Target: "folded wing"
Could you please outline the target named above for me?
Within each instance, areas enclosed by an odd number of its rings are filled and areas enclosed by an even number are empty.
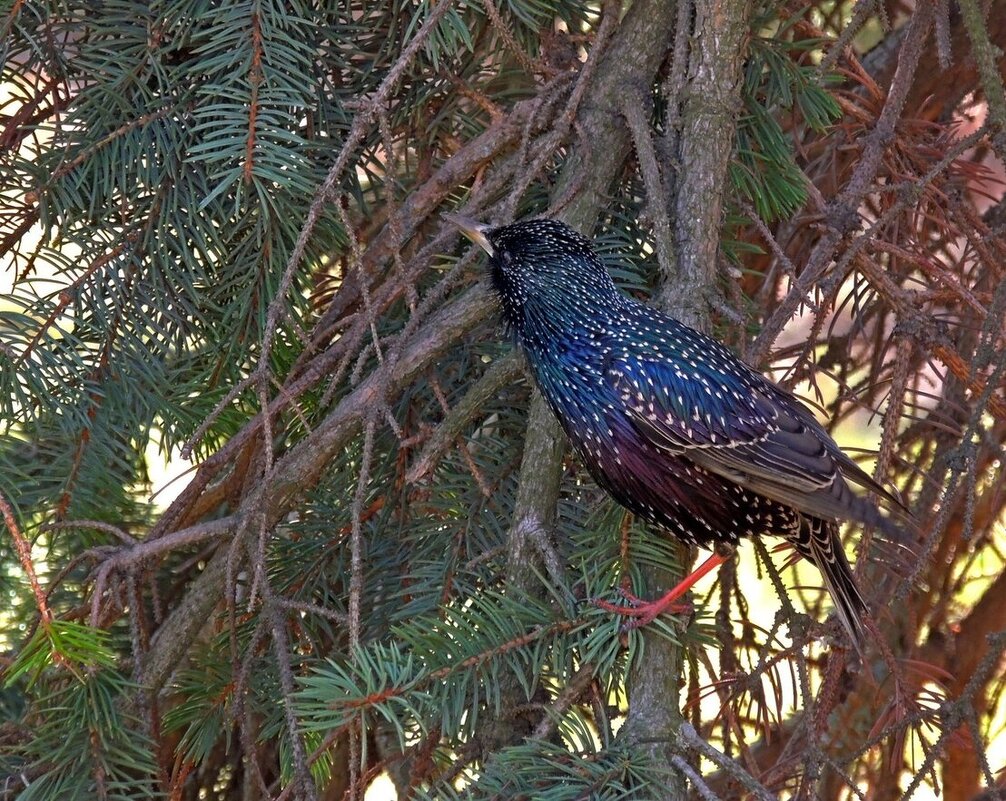
[[[766,497],[795,508],[808,515],[828,519],[850,519],[895,533],[900,528],[879,513],[876,506],[852,492],[848,480],[863,486],[892,505],[896,516],[903,516],[900,503],[847,457],[801,402],[756,373],[723,349],[715,357],[731,360],[730,370],[716,369],[717,359],[688,360],[655,353],[653,358],[626,356],[612,359],[605,374],[629,411],[631,422],[644,437],[661,449],[687,458],[707,470]]]

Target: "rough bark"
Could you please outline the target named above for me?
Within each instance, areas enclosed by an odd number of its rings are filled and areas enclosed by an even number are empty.
[[[688,64],[688,76],[682,97],[668,99],[680,107],[681,127],[675,138],[679,144],[679,152],[675,154],[677,175],[675,196],[670,199],[677,271],[675,276],[665,275],[659,296],[660,306],[688,324],[701,329],[708,328],[709,314],[708,297],[715,288],[724,192],[741,103],[740,92],[746,39],[748,35],[751,4],[746,0],[701,0],[695,4],[695,19]]]
[[[680,107],[681,128],[671,135],[681,148],[674,165],[664,165],[676,170],[675,181],[664,180],[663,185],[674,188],[674,197],[664,200],[674,211],[671,217],[676,275],[663,274],[657,304],[680,320],[702,329],[708,329],[709,312],[708,299],[715,290],[722,206],[738,111],[745,39],[748,31],[751,6],[747,0],[701,0],[695,4],[687,77],[681,97],[667,98],[671,107]],[[677,732],[684,720],[679,709],[684,650],[650,628],[642,631],[646,659],[637,661],[628,681],[629,711],[619,737],[646,744],[655,762],[670,764],[675,755]],[[643,570],[648,592],[655,595],[673,586],[681,577],[650,567]],[[682,797],[688,790],[682,777],[677,784],[669,782],[654,798],[671,799]],[[674,545],[682,564],[690,563],[686,546]],[[672,70],[684,67],[672,64]]]

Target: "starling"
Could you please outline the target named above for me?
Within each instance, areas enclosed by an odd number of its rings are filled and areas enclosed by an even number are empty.
[[[587,240],[559,221],[536,219],[495,228],[456,215],[447,218],[488,253],[491,282],[501,306],[503,318],[524,353],[538,387],[594,479],[623,506],[689,544],[715,547],[714,555],[663,598],[628,611],[647,622],[671,605],[700,577],[723,562],[741,537],[781,535],[820,570],[843,625],[860,651],[865,640],[862,617],[868,611],[838,537],[838,520],[849,520],[895,533],[899,528],[872,503],[852,492],[851,481],[898,507],[900,503],[846,456],[801,401],[747,366],[722,345],[677,320],[620,292]]]

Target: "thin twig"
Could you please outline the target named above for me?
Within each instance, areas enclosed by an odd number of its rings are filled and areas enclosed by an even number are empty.
[[[33,563],[31,555],[31,547],[21,531],[12,507],[4,494],[0,491],[0,510],[12,539],[22,568],[30,583],[39,613],[42,626],[48,630],[53,622],[53,616],[45,594],[39,582]]]
[[[127,545],[134,546],[140,543],[127,532],[119,527],[102,521],[82,519],[69,521],[56,521],[43,524],[40,528],[40,532],[68,529],[88,529],[105,532],[111,534]]]
[[[292,752],[295,771],[295,778],[292,783],[300,786],[301,796],[309,801],[318,800],[318,791],[310,771],[301,730],[293,705],[293,699],[296,689],[296,685],[290,660],[290,650],[286,625],[277,605],[272,603],[273,593],[266,576],[263,583],[263,613],[269,620],[282,691],[283,706],[288,738]]]
[[[736,762],[700,738],[694,728],[689,723],[682,723],[679,727],[677,737],[680,744],[684,747],[710,759],[729,775],[735,779],[754,797],[764,801],[773,801],[775,796]]]
[[[673,233],[668,211],[668,191],[659,164],[651,131],[648,97],[641,92],[627,93],[622,102],[621,110],[631,133],[646,191],[646,210],[652,224],[655,248],[662,275],[669,276],[674,274],[673,245]]]

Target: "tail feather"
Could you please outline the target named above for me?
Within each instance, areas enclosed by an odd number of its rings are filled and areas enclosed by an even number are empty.
[[[827,491],[843,509],[843,513],[837,517],[877,528],[892,541],[908,548],[915,540],[917,525],[909,512],[900,502],[887,504],[887,515],[883,514],[872,499],[856,494],[845,481],[836,481]],[[892,496],[884,490],[884,497]]]
[[[839,540],[837,526],[834,522],[802,516],[800,530],[794,542],[799,553],[818,567],[835,606],[835,611],[860,655],[864,652],[866,637],[863,618],[868,612],[868,607],[856,583],[849,563]]]

